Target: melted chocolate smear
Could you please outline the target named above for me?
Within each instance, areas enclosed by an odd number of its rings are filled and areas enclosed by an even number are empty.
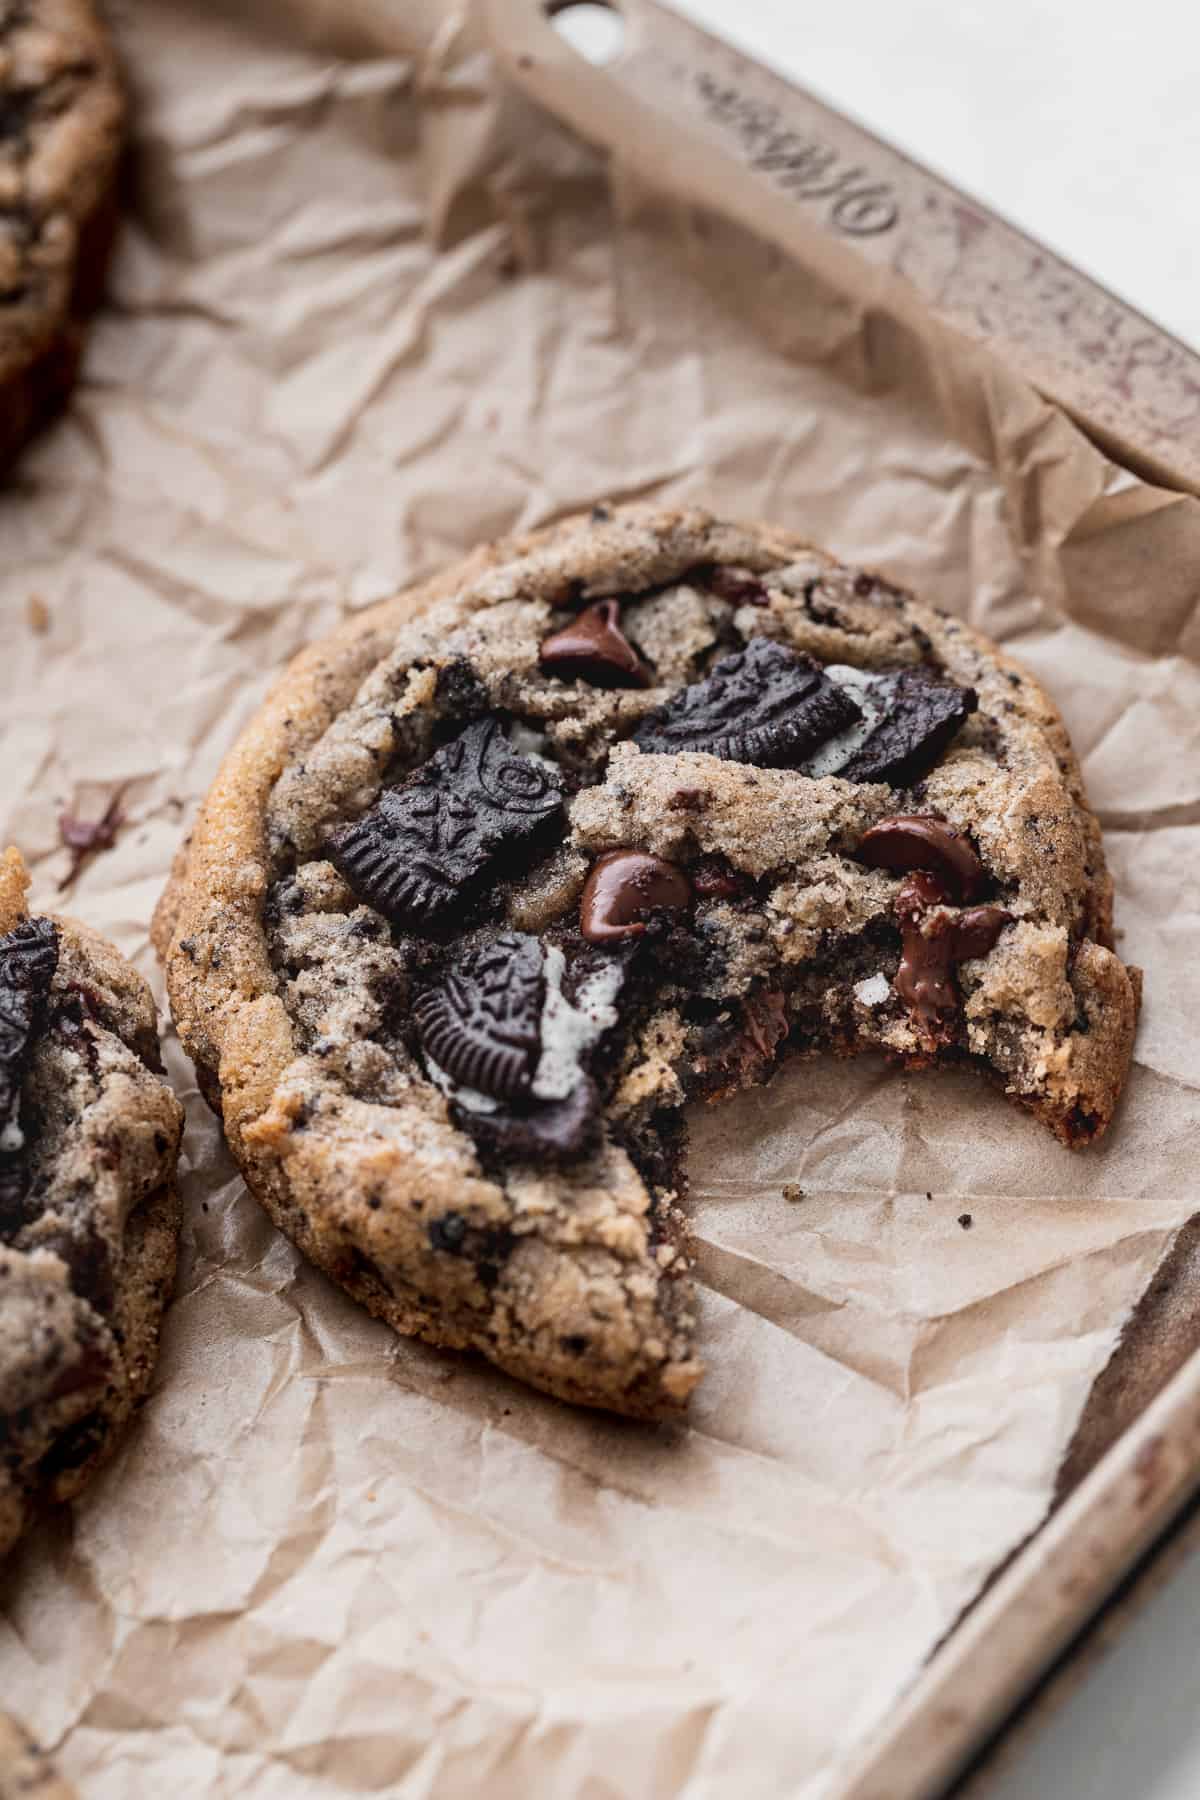
[[[917,1034],[930,1051],[952,1041],[961,1000],[956,977],[958,962],[987,955],[1013,916],[998,906],[977,907],[956,916],[943,910],[930,919],[931,910],[945,906],[950,896],[936,876],[916,871],[902,883],[895,905],[902,936],[902,955],[893,987],[910,1011]]]
[[[460,915],[501,863],[509,875],[561,812],[563,793],[558,773],[541,762],[513,751],[495,718],[473,722],[458,737],[435,753],[404,786],[386,791],[366,814],[331,837],[325,851],[358,897],[399,924],[420,928]]]
[[[658,911],[684,909],[691,904],[693,895],[690,880],[681,869],[661,858],[643,852],[622,849],[603,855],[591,869],[582,892],[580,908],[580,932],[588,943],[609,946],[644,935],[649,917]]]
[[[699,750],[723,759],[769,767],[801,763],[824,743],[860,718],[860,708],[848,694],[827,679],[819,664],[766,637],[757,637],[742,651],[721,660],[706,679],[686,688],[644,718],[633,737],[644,751],[665,754]]]

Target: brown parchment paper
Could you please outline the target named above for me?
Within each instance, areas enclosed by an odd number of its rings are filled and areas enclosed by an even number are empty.
[[[183,1273],[152,1402],[114,1463],[77,1507],[38,1528],[0,1572],[0,1698],[52,1746],[88,1800],[389,1796],[652,1800],[835,1794],[849,1758],[991,1572],[1043,1518],[1088,1392],[1192,1204],[1200,999],[1199,506],[1134,482],[1005,369],[921,319],[890,280],[793,233],[786,243],[686,197],[643,142],[609,167],[499,80],[482,25],[441,6],[140,0],[118,16],[137,114],[130,218],[72,414],[28,454],[0,503],[0,833],[23,846],[47,905],[67,865],[55,829],[62,805],[98,812],[121,786],[130,823],[76,883],[68,903],[152,969],[146,925],[190,811],[284,657],[341,617],[485,538],[612,498],[667,496],[784,522],[907,583],[1015,646],[1063,706],[1108,831],[1127,956],[1147,967],[1147,1004],[1128,1099],[1108,1143],[1076,1159],[967,1077],[899,1077],[878,1063],[790,1068],[769,1088],[696,1118],[691,1163],[706,1375],[686,1430],[647,1429],[563,1408],[474,1363],[397,1340],[304,1266],[244,1192],[173,1039],[168,1067],[189,1107]]]

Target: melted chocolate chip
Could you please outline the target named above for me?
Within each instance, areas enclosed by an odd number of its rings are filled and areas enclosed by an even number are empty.
[[[58,964],[59,940],[56,924],[45,918],[28,919],[0,938],[0,1136],[17,1125],[21,1079],[44,1014],[44,1003]]]
[[[647,915],[660,910],[676,910],[688,907],[692,900],[692,886],[683,870],[659,857],[633,850],[616,850],[601,857],[590,871],[581,896],[580,929],[584,939],[593,944],[611,945],[643,935],[647,928]]]
[[[955,930],[955,948],[957,960],[964,961],[982,957],[990,953],[1004,928],[1013,921],[1013,916],[1003,908],[992,906],[983,906],[960,913]]]
[[[544,669],[564,679],[580,679],[592,685],[604,687],[645,687],[651,684],[652,673],[620,630],[620,601],[610,598],[588,607],[567,625],[543,641],[539,658]]]
[[[424,1052],[456,1082],[502,1101],[528,1096],[541,1052],[540,1024],[545,988],[542,948],[538,940],[520,933],[504,933],[482,948],[466,954],[437,987],[426,990],[413,1004],[413,1016]]]
[[[538,840],[562,809],[562,788],[557,772],[542,762],[513,751],[496,719],[476,721],[428,760],[404,786],[386,791],[363,817],[332,835],[325,850],[357,897],[398,923],[420,927],[458,913],[474,898],[487,876],[514,862]]]
[[[951,918],[947,913],[928,918],[929,909],[946,903],[947,893],[933,878],[918,872],[903,883],[894,905],[902,932],[902,955],[893,987],[912,1014],[920,1036],[932,1047],[946,1038],[945,1017],[958,1011],[959,997],[954,977],[954,953]]]
[[[818,664],[770,639],[754,638],[744,651],[722,659],[705,680],[685,688],[664,705],[649,712],[633,736],[644,751],[665,754],[699,750],[727,760],[769,766],[801,763],[822,744],[858,719],[861,710],[848,694],[828,680]]]
[[[894,786],[909,786],[937,760],[978,703],[975,691],[935,680],[922,669],[904,670],[892,683],[886,699],[887,712],[861,746],[838,772],[839,778],[859,782],[887,782]]]
[[[937,876],[956,900],[971,899],[982,884],[984,870],[966,835],[935,815],[891,815],[870,827],[860,840],[856,853],[859,860],[868,866],[903,873],[920,870]]]
[[[938,878],[919,870],[907,876],[894,903],[902,934],[902,956],[893,986],[912,1014],[919,1035],[930,1049],[950,1040],[960,1001],[955,971],[959,962],[988,954],[1013,916],[996,906],[979,907],[957,915],[936,909],[944,908],[949,895]]]

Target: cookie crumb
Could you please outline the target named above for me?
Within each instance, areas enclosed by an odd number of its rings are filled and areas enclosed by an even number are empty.
[[[958,1216],[957,1222],[964,1231],[972,1228],[973,1224],[973,1216],[968,1212],[964,1212]]]
[[[50,630],[51,618],[47,603],[41,595],[35,593],[28,596],[27,605],[27,617],[30,630],[36,635],[43,636]]]
[[[784,1183],[782,1190],[782,1196],[786,1202],[796,1204],[807,1198],[805,1189],[799,1184],[794,1182]]]

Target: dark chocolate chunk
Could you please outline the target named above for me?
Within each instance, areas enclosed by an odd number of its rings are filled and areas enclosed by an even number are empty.
[[[540,658],[543,669],[566,680],[578,678],[592,685],[603,687],[645,687],[651,684],[652,674],[620,629],[620,602],[611,597],[588,607],[562,629],[548,637],[541,645]]]
[[[859,707],[848,694],[828,680],[817,663],[765,637],[754,638],[744,651],[722,659],[705,680],[688,687],[645,717],[633,737],[644,751],[668,754],[691,750],[702,751],[727,760],[772,767],[798,763],[861,716]]]
[[[932,815],[904,814],[885,817],[867,830],[859,842],[856,855],[867,866],[903,873],[920,870],[935,876],[957,900],[974,898],[984,878],[983,867],[967,836],[944,820]]]
[[[414,1001],[413,1015],[424,1051],[454,1081],[503,1101],[528,1095],[541,1051],[540,1024],[545,988],[542,947],[537,939],[512,931],[463,956],[438,986],[428,989]]]
[[[621,849],[600,857],[590,872],[582,892],[580,908],[580,932],[589,943],[610,945],[645,934],[648,915],[660,910],[680,910],[692,904],[692,885],[683,871],[664,859],[639,851]]]
[[[59,945],[57,926],[47,918],[28,919],[0,938],[0,1141],[7,1130],[17,1125],[20,1084],[58,961]]]
[[[475,722],[428,760],[404,786],[385,791],[366,815],[332,835],[325,850],[357,896],[398,923],[421,927],[463,910],[490,874],[511,874],[520,856],[538,840],[562,809],[562,787],[557,773],[542,762],[512,750],[495,718]]]
[[[887,782],[894,786],[908,785],[925,773],[943,752],[978,704],[976,691],[935,680],[923,670],[909,668],[896,678],[886,696],[887,714],[837,774],[842,779],[860,782]]]

